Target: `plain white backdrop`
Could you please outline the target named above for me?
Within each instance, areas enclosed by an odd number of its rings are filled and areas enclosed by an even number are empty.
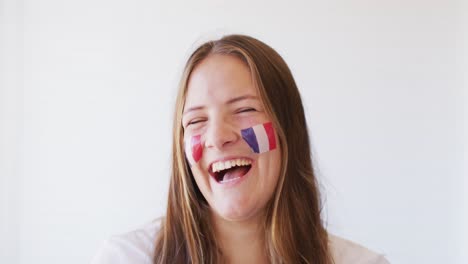
[[[463,85],[466,80],[466,18],[462,14],[466,7],[455,1],[412,0],[382,1],[361,0],[295,1],[124,1],[2,0],[1,4],[0,75],[0,221],[0,263],[88,263],[102,240],[111,235],[128,231],[164,214],[169,177],[172,113],[178,79],[187,55],[201,42],[228,33],[249,34],[267,43],[279,52],[290,66],[303,96],[319,179],[323,188],[324,214],[329,230],[385,254],[392,263],[467,263],[467,181],[466,135],[467,95]]]

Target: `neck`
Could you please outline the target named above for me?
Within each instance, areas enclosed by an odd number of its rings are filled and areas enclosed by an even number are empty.
[[[264,238],[264,233],[260,216],[252,219],[240,221],[231,221],[224,219],[213,213],[212,218],[215,229],[215,234],[220,246],[225,259],[229,264],[246,263],[269,263],[265,249]]]

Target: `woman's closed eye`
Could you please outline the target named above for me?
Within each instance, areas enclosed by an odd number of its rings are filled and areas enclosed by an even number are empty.
[[[189,121],[186,126],[189,127],[187,126],[193,125],[206,121],[205,119],[196,119]]]
[[[247,108],[242,108],[237,111],[236,113],[242,113],[249,112],[253,112],[257,111],[256,109],[249,107],[245,107]]]
[[[185,127],[187,127],[195,125],[199,125],[202,123],[207,121],[207,118],[195,118],[189,121],[188,121]],[[240,108],[235,111],[235,114],[240,114],[252,112],[258,112],[258,110],[252,107],[243,107],[245,108]]]

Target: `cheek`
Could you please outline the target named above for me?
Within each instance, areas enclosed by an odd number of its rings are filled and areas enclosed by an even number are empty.
[[[252,127],[261,123],[264,123],[260,121],[259,122],[258,118],[248,117],[238,117],[237,119],[236,117],[236,122],[239,127],[245,128]]]
[[[281,172],[281,166],[282,162],[281,153],[281,148],[278,146],[275,150],[264,154],[264,155],[268,155],[268,160],[266,164],[268,170],[269,182],[274,190],[278,184],[280,178]]]
[[[196,135],[194,136],[187,136],[184,140],[184,146],[185,154],[189,162],[190,166],[192,166],[196,164],[202,157],[203,151],[203,147],[201,135]]]
[[[204,183],[204,178],[198,166],[192,166],[191,169],[193,176],[197,185],[200,189],[203,189]]]
[[[210,195],[211,191],[209,183],[209,177],[206,177],[201,171],[198,165],[199,164],[196,165],[191,167],[190,169],[192,172],[195,182],[196,185],[206,200],[209,201],[210,199]]]
[[[270,151],[275,150],[277,146],[277,138],[276,133],[272,124],[272,122],[265,122],[267,123],[260,124],[250,127],[241,130],[242,137],[247,143],[253,151],[255,153],[264,153]]]

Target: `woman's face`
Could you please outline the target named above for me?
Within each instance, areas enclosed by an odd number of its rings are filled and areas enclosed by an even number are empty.
[[[202,61],[193,71],[189,80],[183,116],[184,141],[190,142],[194,136],[199,136],[201,147],[201,156],[197,162],[192,159],[191,169],[197,185],[215,214],[227,220],[237,221],[246,220],[259,215],[273,194],[279,177],[281,160],[279,144],[271,150],[260,154],[254,152],[242,136],[241,130],[272,121],[265,112],[263,104],[255,87],[248,68],[241,60],[232,56],[222,55],[211,55]],[[278,142],[277,133],[272,136]]]

